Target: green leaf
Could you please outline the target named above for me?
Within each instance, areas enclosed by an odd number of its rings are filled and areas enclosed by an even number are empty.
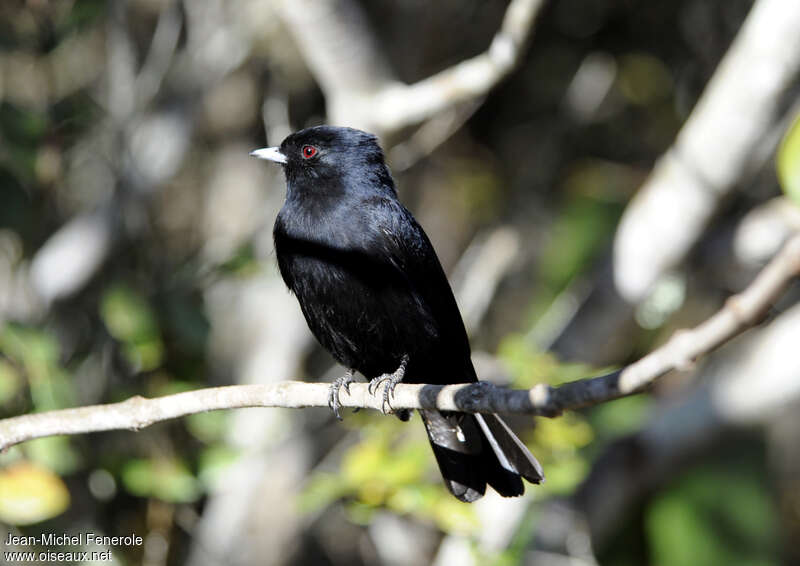
[[[237,451],[226,445],[219,444],[217,445],[208,447],[201,452],[198,461],[198,478],[207,491],[211,490],[216,486],[221,485],[225,477],[225,473],[236,461],[238,457]]]
[[[557,419],[538,419],[534,433],[534,438],[537,445],[544,447],[550,451],[574,452],[579,448],[586,446],[594,440],[594,433],[592,427],[581,417],[572,413],[568,413]]]
[[[604,248],[606,242],[613,233],[613,228],[619,214],[619,209],[602,200],[577,194],[571,198],[557,218],[552,228],[551,238],[548,245],[543,249],[539,266],[543,281],[549,290],[557,292],[562,290],[568,282],[585,268],[596,254]]]
[[[585,479],[588,474],[590,467],[586,458],[577,455],[561,456],[551,462],[543,458],[544,463],[542,464],[546,471],[546,482],[536,489],[550,494],[563,495],[568,495],[572,494],[580,483]]]
[[[102,299],[101,306],[101,315],[111,335],[120,341],[127,342],[149,339],[156,335],[157,329],[155,318],[144,298],[133,290],[123,285],[116,285],[107,290]]]
[[[649,396],[637,395],[616,400],[596,406],[590,413],[590,420],[595,429],[601,434],[609,437],[613,437],[631,433],[640,429],[643,423],[652,410],[653,402]]]
[[[798,114],[784,136],[778,150],[776,162],[779,181],[784,191],[793,202],[800,204],[800,114]]]
[[[0,332],[0,350],[24,369],[24,373],[29,383],[33,405],[37,411],[51,410],[74,405],[74,391],[69,375],[59,364],[60,349],[56,338],[41,330],[16,324],[6,324]]]
[[[450,493],[443,489],[439,489],[439,497],[434,507],[434,518],[439,526],[444,532],[464,535],[476,533],[480,527],[479,521],[475,514],[474,507],[467,503],[462,502],[454,498]]]
[[[175,459],[159,459],[153,460],[135,459],[126,463],[122,472],[122,481],[127,490],[132,494],[143,497],[151,497],[165,501],[177,503],[195,501],[201,496],[200,484],[183,463]]]
[[[144,297],[124,285],[115,285],[106,291],[101,301],[100,314],[109,332],[114,338],[123,343],[123,352],[129,363],[138,371],[147,371],[158,367],[162,362],[164,351],[156,316]]]
[[[374,506],[357,501],[354,501],[345,507],[346,515],[349,521],[355,524],[365,526],[369,525],[372,521],[376,508]]]
[[[36,329],[14,324],[6,324],[0,333],[0,350],[23,366],[32,380],[46,380],[52,368],[57,365],[59,354],[59,347],[54,338]]]
[[[50,469],[59,474],[64,475],[75,471],[81,466],[81,458],[79,454],[72,445],[68,436],[55,436],[33,440],[24,444],[23,449],[25,453],[29,458],[37,463]]]
[[[343,456],[339,473],[318,472],[313,474],[299,498],[299,507],[305,512],[315,512],[341,500],[345,501],[344,509],[349,520],[358,524],[368,524],[377,509],[387,509],[396,514],[410,515],[435,524],[444,531],[473,535],[479,526],[472,507],[455,499],[442,485],[438,471],[434,472],[435,464],[423,427],[405,427],[389,419],[354,415],[350,422],[360,421],[362,440],[348,449]]]
[[[525,335],[512,333],[503,338],[498,347],[497,356],[501,359],[512,375],[512,381],[511,386],[517,388],[529,388],[539,383],[546,383],[552,385],[557,385],[586,377],[601,374],[600,370],[584,364],[560,362],[554,355],[538,350]]]
[[[388,448],[384,443],[373,441],[373,439],[365,439],[346,453],[342,463],[342,473],[347,482],[354,485],[362,485],[378,475],[381,467],[385,462],[388,457]]]
[[[187,416],[185,422],[187,428],[192,435],[199,440],[206,443],[210,443],[221,439],[228,430],[229,415],[227,411],[208,411],[210,412],[198,413]]]
[[[344,496],[349,492],[349,487],[339,475],[327,473],[316,473],[311,478],[299,497],[298,502],[301,511],[307,513],[313,513],[325,508]]]

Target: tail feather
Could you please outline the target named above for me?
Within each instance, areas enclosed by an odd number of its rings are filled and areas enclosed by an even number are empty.
[[[443,413],[436,411],[420,411],[435,456],[446,485],[453,495],[462,501],[471,502],[483,496],[488,482],[500,495],[508,497],[521,495],[524,491],[522,476],[535,484],[543,480],[542,468],[533,456],[497,415],[470,415],[459,413]]]
[[[433,451],[440,469],[445,484],[449,491],[458,499],[465,502],[472,502],[482,497],[486,489],[486,479],[481,467],[480,456],[461,453],[444,447],[432,444]]]
[[[545,479],[542,467],[532,454],[500,417],[494,414],[481,415],[476,413],[475,417],[484,435],[502,467],[521,476],[532,483],[539,484]]]
[[[420,411],[436,459],[446,485],[453,495],[462,501],[471,502],[483,496],[486,488],[486,481],[480,465],[482,445],[479,430],[474,422],[460,422],[458,415],[452,414],[447,415],[437,411]]]

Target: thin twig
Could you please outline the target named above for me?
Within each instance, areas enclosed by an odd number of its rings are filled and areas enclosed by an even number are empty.
[[[593,405],[636,393],[648,387],[659,377],[671,370],[684,367],[756,323],[767,308],[772,305],[792,280],[800,274],[800,235],[795,235],[760,273],[745,291],[728,299],[722,309],[695,328],[678,332],[666,343],[632,365],[606,375],[567,383],[556,387],[540,384],[529,390],[508,390],[485,382],[442,386],[433,385],[399,384],[391,401],[394,409],[434,409],[475,413],[513,413],[554,417],[565,411]],[[0,421],[0,451],[20,442],[47,436],[125,429],[138,430],[154,423],[186,415],[213,410],[250,407],[280,407],[289,408],[324,407],[328,405],[329,383],[289,382],[261,385],[242,385],[204,389],[151,399],[136,397],[117,403],[18,416]],[[349,394],[342,389],[340,398],[342,406],[381,409],[382,397],[368,393],[366,384],[351,384]]]

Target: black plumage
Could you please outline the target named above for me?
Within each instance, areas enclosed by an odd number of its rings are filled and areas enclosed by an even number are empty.
[[[253,155],[283,164],[288,194],[274,226],[275,251],[282,277],[299,302],[312,333],[339,363],[352,371],[332,386],[332,401],[338,417],[338,388],[351,381],[353,369],[368,377],[390,380],[388,392],[397,381],[439,384],[472,382],[478,380],[470,359],[470,348],[463,322],[445,274],[426,233],[398,199],[393,180],[375,136],[349,128],[322,126],[302,130],[287,137],[278,148],[257,149]],[[522,477],[536,484],[544,479],[537,460],[497,416],[420,411],[447,488],[459,499],[471,502],[484,494],[487,482],[504,497],[523,494]]]

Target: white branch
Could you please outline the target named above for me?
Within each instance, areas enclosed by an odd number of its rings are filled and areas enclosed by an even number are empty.
[[[773,303],[792,280],[800,274],[800,235],[795,235],[744,292],[729,299],[721,310],[695,328],[677,333],[665,344],[637,362],[621,370],[606,375],[564,384],[556,387],[540,384],[529,390],[507,390],[485,382],[442,386],[402,384],[397,386],[392,402],[394,409],[433,409],[474,413],[518,413],[553,417],[564,411],[597,404],[641,391],[666,372],[683,367],[755,324],[764,311]],[[328,405],[329,384],[290,382],[257,385],[242,385],[204,389],[152,399],[137,397],[118,403],[24,415],[0,421],[0,450],[24,441],[45,436],[123,429],[139,429],[158,422],[190,414],[212,410],[251,407],[282,407],[287,408],[324,407]],[[344,407],[381,408],[381,396],[368,394],[367,384],[352,384],[349,393],[341,390],[341,402]]]
[[[273,0],[274,7],[286,25],[302,55],[304,60],[326,97],[331,118],[337,118],[336,113],[330,109],[340,99],[348,99],[352,102],[358,93],[366,94],[377,91],[393,79],[389,66],[368,23],[366,16],[357,4],[351,0],[306,0],[301,3],[291,0]],[[343,104],[342,111],[347,112]]]
[[[421,122],[443,111],[463,102],[476,99],[484,95],[503,79],[515,67],[528,40],[534,19],[544,4],[544,0],[513,0],[507,9],[500,30],[496,33],[488,50],[480,55],[464,61],[412,85],[392,85],[376,95],[372,119],[380,131],[393,132],[407,126]]]
[[[793,0],[757,0],[749,15],[674,144],[658,162],[650,176],[626,210],[617,232],[614,249],[615,279],[620,294],[632,303],[640,302],[663,273],[680,263],[699,237],[725,196],[746,173],[768,157],[771,147],[764,139],[777,120],[782,97],[800,72],[800,4]]]
[[[511,0],[500,28],[486,52],[411,85],[405,85],[395,79],[362,12],[355,3],[348,0],[309,0],[302,5],[288,0],[274,0],[277,8],[326,97],[330,123],[359,127],[378,133],[382,137],[388,136],[407,126],[414,125],[465,102],[475,100],[484,95],[509,73],[517,63],[528,40],[534,19],[544,4],[544,0]]]
[[[800,235],[795,235],[760,273],[745,291],[728,299],[724,307],[710,318],[693,329],[676,332],[671,339],[659,348],[624,370],[620,378],[619,388],[622,395],[637,390],[652,381],[654,375],[662,375],[669,370],[687,366],[700,356],[712,350],[750,326],[756,324],[767,308],[775,302],[791,279],[800,275]]]

